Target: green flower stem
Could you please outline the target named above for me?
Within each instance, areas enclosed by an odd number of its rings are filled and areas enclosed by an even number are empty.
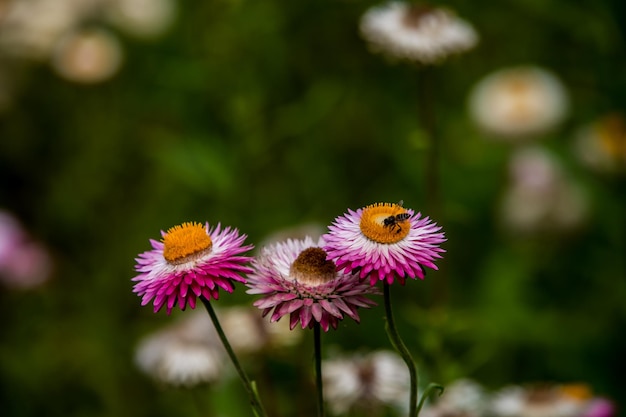
[[[324,417],[325,413],[324,407],[323,392],[322,372],[321,363],[321,337],[320,326],[319,322],[315,322],[314,327],[314,339],[315,361],[316,382],[317,390],[318,417]]]
[[[249,396],[251,406],[256,417],[267,417],[264,409],[258,395],[255,384],[251,382],[247,375],[241,366],[221,326],[213,308],[209,300],[204,297],[200,297],[201,300],[206,308],[224,347],[226,350]]]
[[[411,355],[399,335],[396,328],[391,307],[390,290],[390,285],[386,282],[384,282],[384,299],[386,318],[386,331],[392,345],[401,356],[406,364],[408,368],[410,376],[410,394],[409,417],[417,417],[418,413],[417,405],[418,391],[418,383],[416,367]]]
[[[430,383],[425,390],[419,402],[417,409],[417,413],[419,413],[420,412],[425,401],[434,389],[435,390],[439,390],[439,396],[441,396],[442,395],[444,391],[444,387],[441,385],[433,383]]]

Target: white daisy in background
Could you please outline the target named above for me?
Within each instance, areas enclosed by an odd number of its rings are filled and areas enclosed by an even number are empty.
[[[190,387],[202,383],[216,382],[222,374],[224,365],[226,361],[226,353],[221,345],[209,316],[200,312],[185,315],[183,319],[141,340],[136,350],[135,361],[140,370],[158,381],[169,385]]]
[[[460,379],[446,385],[443,393],[434,404],[425,406],[419,415],[423,417],[451,417],[455,416],[462,417],[479,417],[483,415],[487,402],[488,397],[483,387],[476,382],[468,379]]]
[[[552,73],[544,69],[534,66],[522,66],[503,69],[490,74],[478,82],[471,92],[469,99],[469,112],[476,124],[488,134],[511,140],[532,137],[546,132],[558,125],[566,116],[569,104],[567,93],[561,81]]]
[[[140,369],[160,382],[176,386],[192,386],[197,384],[214,382],[225,375],[224,365],[227,361],[226,353],[208,314],[204,311],[196,310],[187,313],[179,320],[143,339],[136,349],[135,361]],[[288,322],[284,321],[283,325],[272,323],[267,319],[262,318],[259,310],[252,307],[233,306],[216,309],[222,328],[236,354],[249,355],[263,351],[271,354],[278,349],[291,347],[301,339],[302,333],[290,331]]]
[[[604,173],[626,172],[626,119],[622,113],[612,113],[602,117],[580,129],[575,139],[574,146],[575,154],[582,163],[593,170]]]
[[[505,387],[494,394],[489,406],[489,415],[496,417],[583,417],[591,399],[590,392],[586,389],[583,393],[578,386],[560,385],[548,385],[531,387],[513,386]]]
[[[478,42],[478,35],[472,26],[467,22],[459,18],[450,10],[431,7],[422,3],[411,3],[396,1],[392,1],[370,9],[362,16],[360,24],[360,32],[362,36],[370,45],[373,52],[381,52],[393,58],[410,60],[425,64],[438,64],[450,55],[464,52],[473,48]]]
[[[248,354],[253,354],[265,349],[270,355],[272,350],[293,346],[301,340],[302,332],[298,332],[290,331],[288,321],[283,320],[276,323],[270,322],[269,318],[264,318],[259,310],[255,308],[246,306],[232,306],[218,309],[221,325],[232,347],[237,353]]]
[[[52,57],[52,68],[62,77],[71,81],[88,84],[103,82],[114,76],[121,67],[123,59],[123,49],[116,35],[105,29],[90,28],[77,30],[69,33],[60,39],[54,50]]]
[[[0,49],[10,55],[27,59],[46,60],[49,56],[59,38],[63,36],[67,31],[75,27],[93,10],[95,5],[99,0],[20,0],[11,1],[5,6],[3,19],[0,25]]]
[[[588,215],[588,199],[580,186],[567,176],[558,162],[546,151],[537,147],[519,149],[513,154],[510,164],[510,180],[499,207],[501,220],[507,229],[514,232],[531,233],[546,231],[564,231],[576,228],[582,224]]]
[[[122,31],[138,38],[151,38],[156,37],[162,34],[171,26],[175,19],[177,14],[176,2],[173,0],[107,0],[108,6],[106,12],[109,21]]]
[[[409,397],[410,378],[407,368],[401,357],[392,351],[377,351],[364,355],[356,355],[349,357],[339,357],[323,361],[322,366],[324,397],[330,409],[334,414],[341,415],[352,409],[356,408],[369,411],[374,414],[373,410],[385,406],[391,406],[403,410]]]

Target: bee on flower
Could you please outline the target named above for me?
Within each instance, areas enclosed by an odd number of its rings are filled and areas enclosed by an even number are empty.
[[[424,278],[424,266],[436,270],[435,261],[444,250],[439,245],[446,240],[441,229],[431,219],[404,207],[399,203],[378,203],[366,206],[355,211],[351,210],[336,219],[324,236],[326,243],[324,247],[330,258],[336,262],[338,269],[350,273],[357,273],[362,281],[369,275],[370,284],[375,285],[379,280],[391,284],[396,280],[403,285],[406,279]]]

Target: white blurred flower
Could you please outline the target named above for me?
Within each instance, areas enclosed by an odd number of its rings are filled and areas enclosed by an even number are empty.
[[[552,156],[540,148],[525,148],[515,152],[510,163],[511,179],[501,202],[500,213],[504,225],[511,231],[526,233],[531,233],[543,231],[563,231],[575,228],[584,222],[588,211],[588,200],[581,187],[565,174],[562,168]]]
[[[571,395],[566,391],[557,386],[532,387],[510,386],[502,389],[494,394],[490,406],[490,413],[495,417],[581,417],[586,409],[587,399],[582,399]]]
[[[504,69],[490,74],[478,82],[471,92],[469,100],[469,111],[476,124],[487,133],[499,137],[510,139],[518,139],[534,136],[545,132],[553,128],[563,120],[567,112],[569,104],[567,95],[564,87],[558,78],[549,71],[534,66],[524,66]]]
[[[162,34],[172,25],[177,13],[175,0],[109,0],[110,4],[108,8],[107,13],[109,20],[123,31],[131,35],[141,38],[151,38]]]
[[[261,316],[257,314],[249,308],[243,307],[228,307],[230,308],[220,310],[220,323],[231,345],[236,352],[244,352],[248,353],[258,351],[265,343],[265,338]]]
[[[440,62],[450,55],[463,52],[473,48],[478,43],[478,35],[470,24],[459,18],[449,10],[431,7],[418,3],[413,4],[397,1],[392,1],[383,5],[369,9],[363,16],[360,23],[360,32],[364,39],[368,41],[373,51],[385,53],[393,58],[415,61],[425,64],[435,64]]]
[[[322,366],[324,397],[333,413],[342,414],[353,408],[367,409],[371,410],[384,405],[390,405],[402,409],[408,401],[410,386],[409,373],[402,359],[395,353],[388,351],[378,351],[365,355],[358,355],[323,361]]]
[[[141,340],[136,350],[135,361],[140,370],[161,382],[176,386],[192,386],[202,383],[214,382],[225,374],[224,364],[229,364],[223,345],[208,314],[202,308],[188,312],[179,320]],[[237,355],[256,353],[266,348],[270,349],[290,346],[300,339],[302,333],[290,331],[288,320],[283,323],[270,323],[268,319],[262,318],[259,310],[252,307],[233,306],[216,309],[220,324],[231,346]]]
[[[599,172],[626,172],[626,120],[622,114],[618,113],[613,113],[607,115],[580,129],[575,139],[574,148],[575,153],[581,162],[590,168]]]
[[[59,38],[66,32],[74,27],[82,20],[92,14],[103,0],[14,0],[4,6],[3,19],[0,23],[0,48],[10,55],[32,59],[47,59]]]
[[[223,365],[226,361],[225,352],[220,344],[209,316],[199,311],[195,311],[190,314],[185,315],[183,319],[141,340],[136,350],[135,359],[137,366],[144,372],[159,381],[170,385],[190,387],[202,383],[207,383],[217,381],[222,373]]]
[[[460,379],[446,386],[444,392],[434,405],[425,406],[420,415],[424,417],[450,417],[454,416],[465,417],[477,417],[482,416],[487,403],[487,396],[482,386],[476,382],[468,379]]]
[[[91,28],[78,30],[64,36],[55,47],[52,63],[53,67],[59,75],[71,81],[82,83],[96,83],[104,81],[115,75],[121,66],[123,56],[123,52],[117,37],[107,30]]]
[[[302,332],[289,330],[289,321],[270,322],[269,318],[262,317],[260,309],[251,307],[233,306],[229,307],[220,308],[218,312],[221,325],[232,347],[237,353],[250,354],[258,352],[265,349],[270,350],[277,348],[282,348],[292,346],[301,340]]]

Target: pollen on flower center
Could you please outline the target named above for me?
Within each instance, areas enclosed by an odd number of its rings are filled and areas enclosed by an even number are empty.
[[[327,259],[327,253],[322,249],[318,247],[311,247],[302,251],[291,265],[290,270],[291,276],[304,283],[314,285],[320,285],[330,281],[336,276],[336,266],[334,262]]]
[[[382,203],[375,203],[364,208],[362,214],[360,222],[360,229],[363,234],[370,239],[378,243],[390,244],[399,242],[406,237],[410,230],[410,225],[408,213],[400,204]]]
[[[210,251],[212,247],[212,241],[205,228],[201,223],[193,222],[186,222],[181,225],[175,226],[169,229],[162,240],[164,244],[163,253],[164,258],[171,264],[181,264],[198,258]]]

